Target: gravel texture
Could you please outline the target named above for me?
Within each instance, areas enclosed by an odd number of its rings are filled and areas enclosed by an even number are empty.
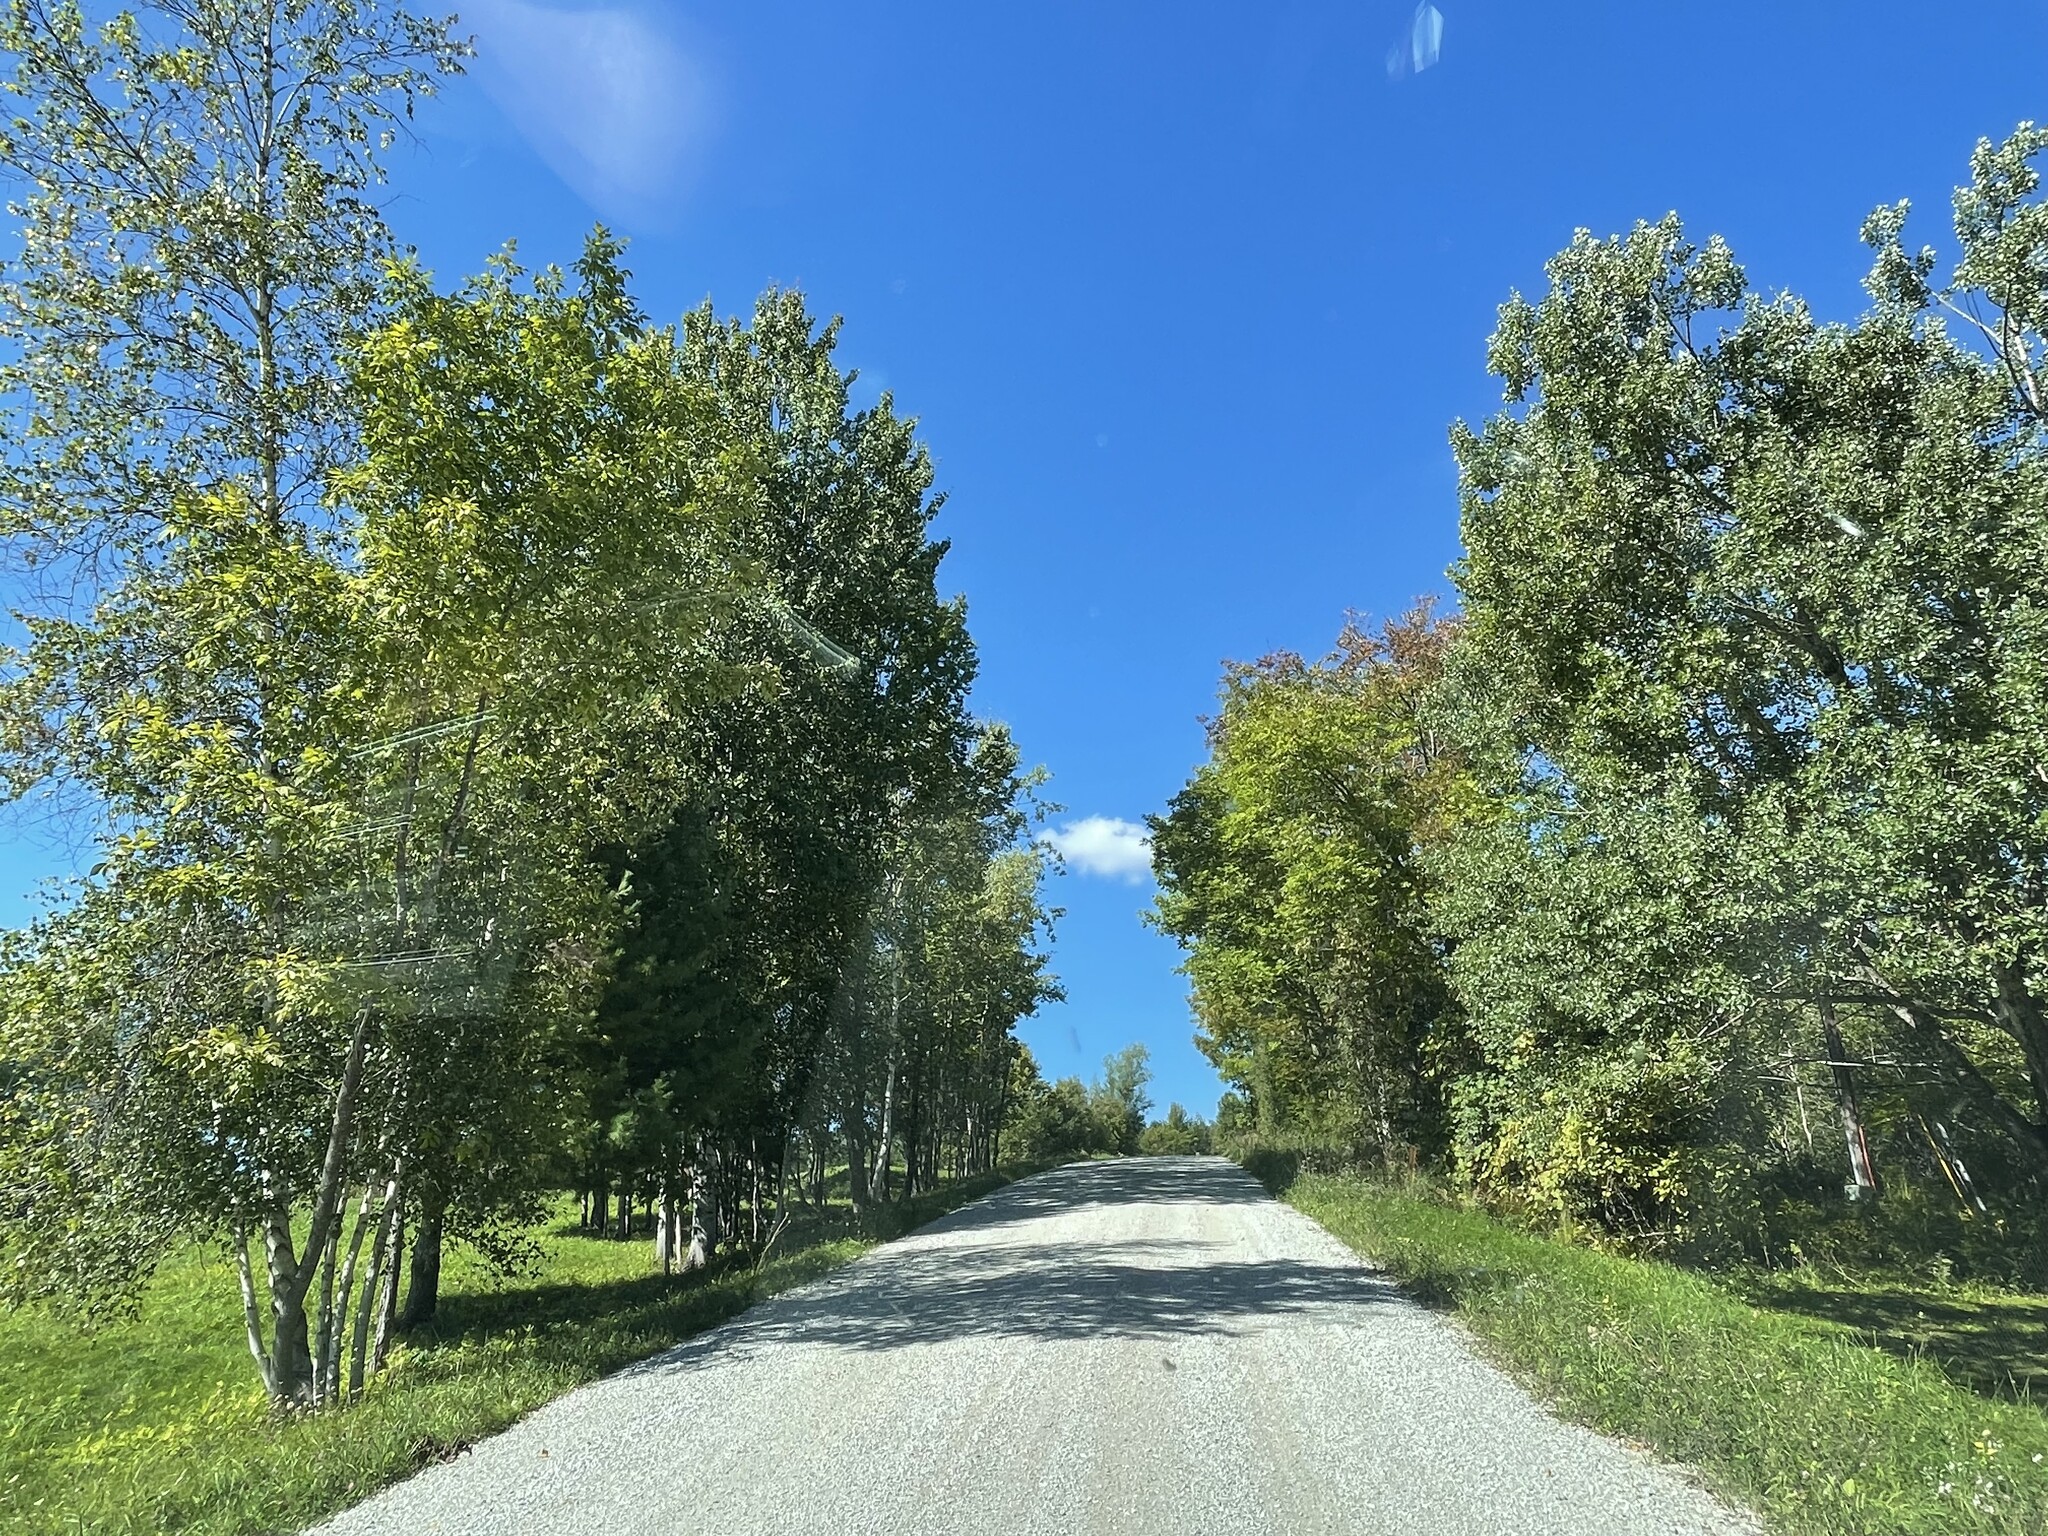
[[[631,1536],[635,1533],[936,1533],[1131,1533],[1371,1533],[1375,1536],[1752,1536],[1754,1526],[1644,1455],[1555,1418],[1475,1354],[1454,1327],[1405,1298],[1329,1234],[1220,1158],[1160,1158],[1074,1165],[1022,1181],[667,1353],[565,1396],[454,1462],[433,1467],[319,1528],[324,1532]]]

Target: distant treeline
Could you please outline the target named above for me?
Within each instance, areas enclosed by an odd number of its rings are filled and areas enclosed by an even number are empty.
[[[1721,240],[1691,244],[1674,218],[1605,241],[1582,234],[1549,264],[1547,293],[1503,305],[1489,355],[1506,407],[1477,431],[1456,427],[1465,556],[1453,570],[1461,611],[1348,630],[1325,660],[1277,655],[1228,670],[1205,764],[1154,826],[1159,924],[1186,946],[1202,1045],[1233,1087],[1223,1126],[1387,1159],[1439,1161],[1492,1201],[1642,1241],[1759,1253],[1844,1213],[1917,1213],[1954,1241],[1987,1253],[2030,1214],[2048,1166],[2048,220],[2037,171],[2048,134],[2025,125],[2004,144],[1980,144],[1955,203],[1952,267],[1907,244],[1904,204],[1868,218],[1870,310],[1854,324],[1822,324],[1794,297],[1758,293]]]
[[[1014,1101],[1019,1105],[1015,1146],[1020,1155],[1034,1162],[1055,1162],[1090,1156],[1209,1154],[1213,1127],[1174,1102],[1163,1119],[1147,1121],[1153,1105],[1145,1086],[1151,1081],[1148,1049],[1136,1042],[1106,1059],[1101,1074],[1088,1085],[1073,1075],[1045,1084],[1028,1049],[1020,1048]]]

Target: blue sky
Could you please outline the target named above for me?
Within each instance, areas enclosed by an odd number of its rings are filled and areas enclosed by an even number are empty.
[[[1922,239],[1941,243],[1948,196],[1976,139],[2048,114],[2048,0],[1954,7],[1439,0],[1442,51],[1432,68],[1389,74],[1388,50],[1408,40],[1413,4],[874,4],[482,0],[463,9],[482,56],[419,120],[420,142],[396,163],[392,223],[449,280],[514,236],[528,261],[569,260],[595,218],[626,234],[644,305],[665,320],[710,295],[722,311],[744,310],[765,283],[796,284],[846,322],[842,356],[923,423],[948,497],[944,589],[966,593],[983,662],[977,709],[1011,723],[1028,757],[1051,768],[1065,820],[1137,820],[1164,805],[1202,754],[1200,726],[1224,658],[1327,646],[1348,607],[1384,616],[1446,583],[1458,543],[1448,424],[1494,408],[1482,350],[1497,305],[1582,226],[1605,234],[1676,208],[1697,235],[1725,234],[1759,286],[1803,292],[1823,314],[1847,318],[1861,308],[1858,223],[1874,204],[1912,197]],[[1088,1073],[1127,1040],[1152,1047],[1156,1098],[1207,1111],[1218,1084],[1194,1048],[1174,949],[1137,922],[1151,891],[1141,869],[1089,875],[1079,858],[1060,886],[1058,964],[1070,997],[1022,1030],[1049,1074]],[[20,919],[20,894],[60,856],[24,833],[0,853],[0,921]],[[1094,823],[1081,844],[1129,855],[1112,828]]]

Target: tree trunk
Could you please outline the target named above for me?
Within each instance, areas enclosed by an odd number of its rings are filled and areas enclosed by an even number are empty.
[[[269,1284],[272,1340],[268,1384],[273,1402],[298,1408],[314,1407],[319,1389],[310,1342],[306,1301],[316,1278],[328,1265],[332,1234],[342,1217],[355,1110],[372,1020],[367,1010],[359,1014],[352,1030],[330,1119],[329,1136],[312,1199],[312,1215],[303,1255],[295,1251],[291,1225],[293,1203],[288,1183],[280,1177],[269,1180],[272,1202],[263,1222],[266,1269]]]
[[[686,1272],[702,1269],[715,1257],[722,1234],[719,1216],[715,1155],[706,1138],[699,1137],[696,1157],[689,1171],[691,1232],[684,1268]]]
[[[272,1355],[273,1364],[272,1395],[274,1401],[288,1406],[306,1408],[315,1406],[316,1390],[303,1295],[281,1294],[273,1290],[271,1303]]]
[[[894,1115],[894,1098],[898,1072],[895,1055],[892,1051],[887,1070],[879,1139],[879,1146],[874,1169],[867,1182],[871,1191],[878,1189],[881,1200],[888,1201],[891,1192]]]
[[[1915,1038],[1941,1057],[1952,1083],[1981,1107],[2014,1143],[2035,1179],[2048,1178],[2048,1126],[2029,1120],[1949,1033],[1942,1020],[1894,986],[1878,968],[1866,942],[1855,946],[1859,958],[1858,975],[1885,996],[1885,1006],[1913,1032]]]
[[[773,1242],[773,1233],[785,1219],[791,1181],[792,1146],[787,1138],[790,1133],[785,1129],[782,1153],[778,1165],[777,1178],[773,1199],[773,1209],[770,1224],[770,1241]]]
[[[238,1277],[243,1305],[246,1341],[251,1354],[256,1363],[267,1394],[273,1398],[277,1397],[276,1376],[271,1356],[264,1344],[262,1316],[255,1291],[252,1263],[249,1246],[251,1234],[245,1227],[236,1234],[235,1249]]]
[[[390,1240],[402,1192],[402,1160],[395,1165],[385,1186],[372,1249],[370,1268],[363,1282],[361,1300],[354,1319],[346,1400],[354,1403],[362,1395],[368,1366],[370,1322],[380,1306],[382,1286],[390,1253]]]
[[[659,1209],[655,1235],[656,1257],[664,1276],[671,1275],[677,1254],[679,1231],[679,1204],[672,1182],[664,1176],[660,1188]]]
[[[380,1373],[385,1367],[391,1342],[396,1328],[399,1293],[399,1276],[404,1257],[407,1236],[404,1210],[402,1203],[394,1222],[391,1247],[383,1268],[371,1362],[371,1373]]]
[[[904,1124],[901,1137],[905,1163],[904,1195],[907,1199],[923,1187],[924,1168],[923,1163],[926,1096],[920,1071],[911,1076],[906,1086]]]
[[[1840,1032],[1832,1000],[1823,998],[1819,1004],[1823,1049],[1830,1066],[1851,1169],[1851,1179],[1845,1190],[1853,1200],[1876,1200],[1881,1192],[1855,1093],[1853,1073]]]
[[[314,1407],[318,1395],[305,1301],[310,1286],[299,1281],[301,1266],[292,1255],[289,1212],[272,1209],[265,1222],[266,1266],[269,1280],[274,1402],[296,1408]]]
[[[855,1096],[841,1116],[843,1138],[846,1144],[849,1193],[852,1204],[857,1208],[865,1206],[870,1199],[869,1170],[864,1098]]]
[[[338,1282],[336,1278],[336,1253],[331,1250],[324,1268],[326,1274],[315,1349],[316,1393],[322,1403],[335,1401],[339,1394],[342,1346],[362,1244],[369,1227],[369,1216],[375,1197],[375,1176],[366,1181],[351,1232],[346,1259],[340,1264]]]
[[[2048,1021],[2044,1021],[2039,1002],[2032,996],[2022,964],[2015,962],[1998,968],[1996,975],[1998,994],[1996,1013],[2001,1023],[2020,1045],[2034,1099],[2036,1122],[2048,1123]]]
[[[430,1203],[422,1211],[412,1250],[405,1300],[399,1324],[409,1330],[432,1320],[438,1310],[438,1293],[444,1236],[443,1210],[438,1203]]]
[[[1006,1051],[993,1113],[990,1118],[988,1132],[988,1158],[987,1167],[992,1170],[1000,1165],[1000,1141],[1009,1106],[1012,1063],[1008,1059]]]
[[[314,1363],[316,1397],[323,1401],[329,1397],[327,1364],[332,1358],[335,1333],[338,1326],[336,1318],[336,1275],[339,1267],[338,1253],[342,1229],[337,1222],[331,1231],[328,1250],[322,1261],[319,1304],[313,1320],[312,1358]],[[366,1188],[362,1205],[358,1212],[356,1225],[359,1233],[366,1218],[369,1192]]]

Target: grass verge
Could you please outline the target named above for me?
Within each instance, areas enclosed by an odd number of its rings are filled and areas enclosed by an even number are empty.
[[[1840,1325],[1880,1348],[1905,1356],[1935,1361],[1950,1378],[1984,1396],[2001,1400],[2048,1404],[2048,1296],[1984,1284],[1812,1264],[1789,1270],[1740,1275],[1736,1289],[1755,1305]]]
[[[700,1275],[665,1279],[653,1267],[651,1241],[589,1238],[565,1222],[538,1235],[543,1255],[536,1272],[506,1282],[451,1253],[436,1324],[402,1341],[388,1372],[354,1408],[307,1418],[283,1419],[268,1413],[247,1354],[232,1269],[217,1253],[197,1249],[175,1256],[151,1281],[137,1317],[83,1333],[34,1313],[0,1315],[0,1528],[12,1533],[203,1533],[214,1536],[297,1530],[409,1474],[432,1456],[497,1431],[575,1386],[660,1351],[1029,1172],[1017,1164],[856,1218],[844,1209],[790,1228],[760,1268],[733,1256]]]
[[[1987,1400],[1924,1359],[1888,1354],[1843,1326],[1750,1304],[1714,1280],[1669,1266],[1600,1252],[1525,1233],[1428,1191],[1342,1175],[1265,1171],[1269,1186],[1433,1306],[1452,1311],[1507,1370],[1572,1417],[1695,1468],[1715,1491],[1761,1512],[1770,1529],[1791,1536],[2038,1536],[2048,1529],[2048,1416],[2030,1403]]]

